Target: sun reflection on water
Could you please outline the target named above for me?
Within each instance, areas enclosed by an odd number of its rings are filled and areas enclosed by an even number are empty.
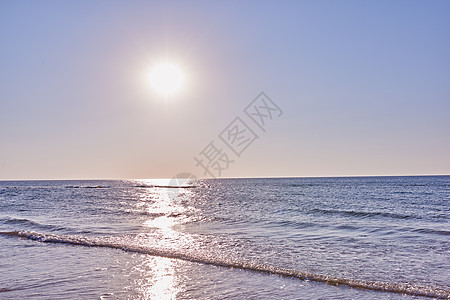
[[[177,299],[177,294],[181,292],[181,285],[178,284],[175,272],[174,262],[172,259],[149,256],[145,262],[140,266],[135,268],[140,271],[142,276],[140,280],[136,283],[140,289],[144,299]]]
[[[146,216],[142,221],[143,231],[139,236],[139,244],[158,249],[180,252],[189,248],[193,241],[191,236],[176,230],[177,226],[190,221],[190,213],[193,209],[182,204],[185,197],[191,196],[188,189],[180,189],[165,187],[167,183],[163,181],[147,180],[138,182],[144,187],[135,208],[139,210]],[[148,256],[145,261],[140,266],[136,266],[136,270],[139,271],[141,280],[138,280],[136,288],[141,290],[142,296],[146,299],[176,299],[178,294],[182,291],[182,283],[175,273],[175,264],[180,263],[175,260],[162,257]]]

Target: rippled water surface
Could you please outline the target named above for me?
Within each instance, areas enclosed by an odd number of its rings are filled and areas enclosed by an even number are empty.
[[[450,298],[450,176],[413,177],[234,179],[197,180],[177,189],[164,180],[95,181],[5,181],[0,183],[0,299],[101,299],[328,299],[412,299],[426,297]]]

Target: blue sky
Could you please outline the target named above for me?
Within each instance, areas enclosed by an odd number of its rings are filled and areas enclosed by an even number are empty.
[[[220,176],[226,177],[450,174],[450,1],[68,1],[0,1],[0,179],[141,178],[170,178],[183,171],[200,176],[204,173],[193,161],[211,141],[234,161]],[[169,60],[179,65],[187,77],[186,86],[173,97],[165,98],[152,91],[142,78],[160,60]],[[259,136],[238,158],[219,140],[218,135],[239,115]],[[284,111],[281,117],[272,119],[265,132],[259,131],[245,116],[244,109],[262,90]]]

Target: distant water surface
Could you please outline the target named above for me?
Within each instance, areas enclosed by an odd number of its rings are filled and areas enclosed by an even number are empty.
[[[295,178],[261,179],[219,179],[191,181],[185,188],[168,187],[168,181],[147,180],[105,181],[0,181],[0,299],[225,299],[417,299],[427,297],[450,298],[450,176],[419,176],[413,177]]]

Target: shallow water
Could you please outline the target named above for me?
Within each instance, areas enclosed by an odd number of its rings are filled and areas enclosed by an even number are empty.
[[[425,176],[419,177],[236,179],[197,180],[182,188],[167,188],[168,182],[155,180],[103,181],[30,181],[0,182],[0,299],[32,298],[37,299],[64,299],[78,297],[84,299],[218,299],[226,298],[273,299],[399,299],[420,298],[427,296],[450,298],[450,176]]]

